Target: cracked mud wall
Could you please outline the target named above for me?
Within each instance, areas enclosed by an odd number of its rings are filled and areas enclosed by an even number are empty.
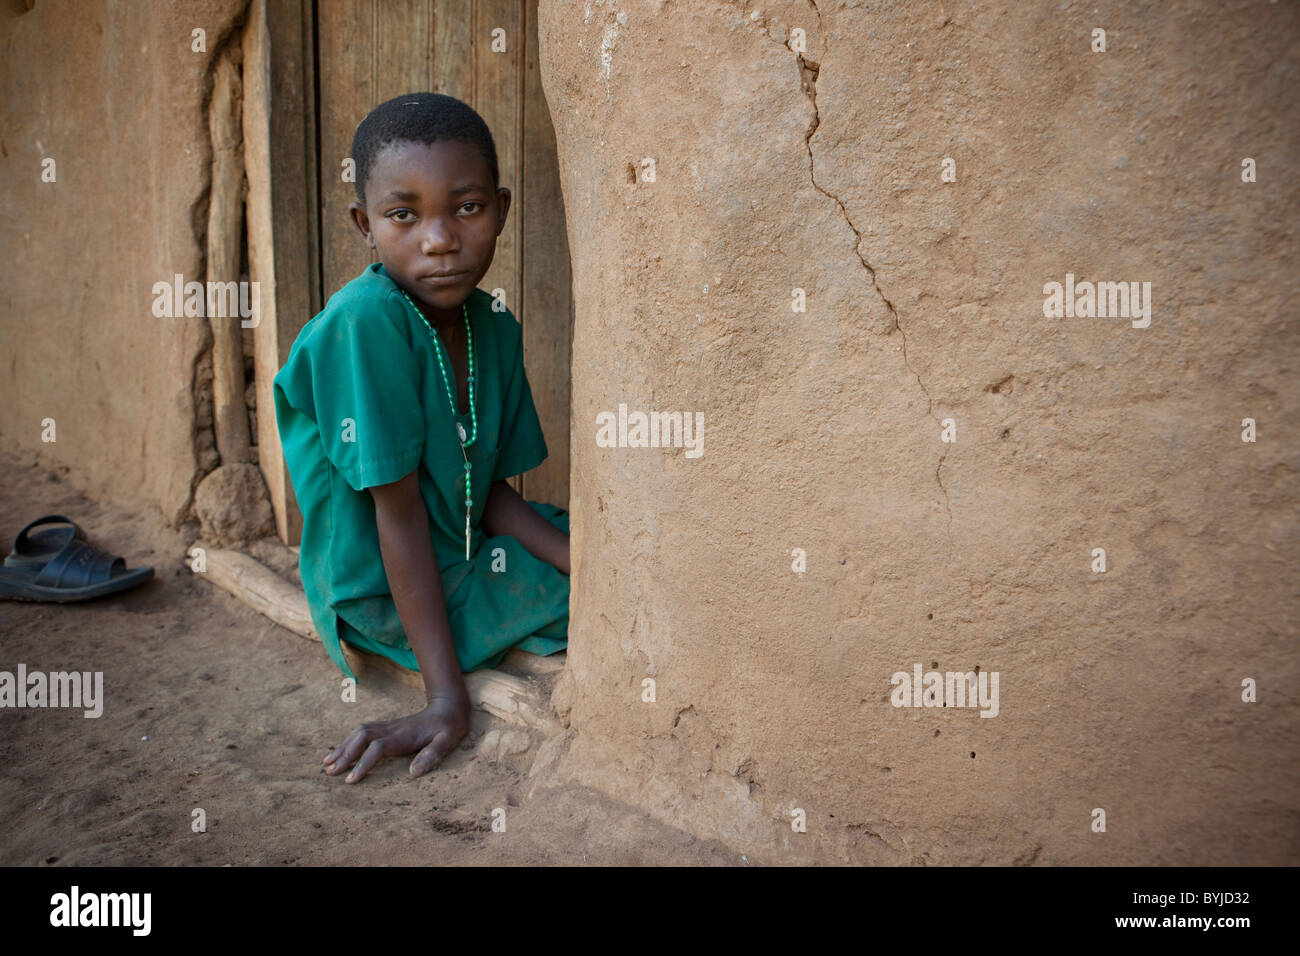
[[[208,319],[154,317],[152,285],[179,273],[187,280],[203,281],[210,155],[205,107],[211,86],[212,56],[238,19],[246,0],[203,0],[177,5],[37,0],[32,10],[10,2],[0,13],[0,37],[5,61],[0,156],[4,210],[3,316],[0,320],[0,444],[33,455],[92,493],[132,506],[157,506],[174,525],[185,519],[197,478],[212,465]],[[207,53],[191,51],[193,29],[205,30]],[[54,159],[57,181],[42,182],[42,162]],[[42,441],[44,419],[55,420],[55,442]]]
[[[677,825],[769,859],[915,863],[1295,863],[1300,821],[1296,708],[1297,564],[1296,216],[1297,10],[1285,4],[873,3],[617,3],[541,0],[540,60],[559,147],[575,292],[572,449],[573,600],[566,702],[571,733],[553,766]],[[1044,283],[1076,280],[1151,282],[1151,325],[1136,329],[1127,318],[1044,317]],[[597,447],[597,414],[630,410],[703,413],[703,455],[691,460],[678,448]],[[891,707],[891,674],[923,670],[998,672],[999,710]],[[1258,680],[1258,702],[1242,702],[1242,679]],[[1258,442],[1242,442],[1242,419],[1257,420]],[[807,313],[791,311],[793,288],[806,290]],[[1106,30],[1107,52],[1091,52],[1094,27]],[[1258,182],[1242,182],[1243,158],[1257,162]],[[791,830],[792,808],[807,814],[807,833]],[[789,47],[794,27],[807,35],[802,55]],[[794,548],[807,551],[806,572],[792,571]],[[1106,571],[1093,572],[1094,548],[1105,548]]]

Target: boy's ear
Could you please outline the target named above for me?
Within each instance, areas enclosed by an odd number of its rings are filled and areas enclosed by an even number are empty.
[[[364,207],[360,203],[353,201],[348,208],[349,214],[352,220],[356,225],[368,247],[374,248],[375,244],[370,230],[368,216]]]
[[[498,198],[498,222],[497,235],[499,236],[503,230],[505,225],[509,207],[511,202],[511,191],[506,187],[503,186],[498,188],[497,192]]]

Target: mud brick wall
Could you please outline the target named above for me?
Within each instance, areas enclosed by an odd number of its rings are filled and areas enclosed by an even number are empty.
[[[184,4],[112,3],[101,0],[40,0],[29,10],[18,0],[0,9],[0,46],[4,57],[0,149],[0,245],[5,250],[0,269],[0,445],[32,456],[93,494],[136,507],[159,509],[173,524],[185,519],[196,481],[216,464],[212,436],[210,330],[207,318],[158,318],[153,313],[155,282],[206,281],[204,252],[211,153],[206,113],[214,52],[233,29],[244,0],[193,0]],[[206,52],[195,51],[195,29],[203,29]]]
[[[541,0],[541,59],[559,146],[576,296],[572,450],[574,585],[568,683],[560,695],[571,730],[553,765],[688,830],[773,858],[899,863],[1294,863],[1297,829],[1297,416],[1297,111],[1296,5],[1270,2],[1106,3],[873,2],[613,3]],[[998,708],[924,706],[925,673],[997,673]],[[634,411],[703,413],[702,454],[640,445]],[[1087,306],[1088,283],[1138,283],[1129,315]],[[599,416],[626,404],[624,438],[597,442]],[[921,670],[920,707],[898,706],[903,681]]]

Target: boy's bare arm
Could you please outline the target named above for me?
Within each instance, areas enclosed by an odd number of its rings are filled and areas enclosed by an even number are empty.
[[[413,472],[396,482],[368,489],[373,497],[381,552],[393,599],[419,666],[429,702],[438,697],[467,696],[451,634],[441,579],[429,530],[427,509],[419,490],[417,471]]]
[[[409,769],[413,775],[420,775],[441,761],[468,732],[469,700],[452,639],[441,579],[429,533],[428,514],[418,487],[418,469],[396,482],[368,489],[373,497],[381,552],[393,599],[425,684],[428,707],[411,717],[362,725],[325,759],[327,773],[336,774],[357,762],[347,782],[359,781],[380,758],[420,751]]]
[[[565,574],[570,574],[569,536],[542,517],[503,479],[492,483],[482,519],[482,526],[489,536],[508,535],[515,537],[526,550],[535,557],[552,565]]]

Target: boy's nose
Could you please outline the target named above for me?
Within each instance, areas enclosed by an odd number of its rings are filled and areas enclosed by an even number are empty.
[[[427,255],[444,254],[455,249],[457,243],[454,229],[440,217],[435,217],[429,224],[421,238],[421,248]]]

